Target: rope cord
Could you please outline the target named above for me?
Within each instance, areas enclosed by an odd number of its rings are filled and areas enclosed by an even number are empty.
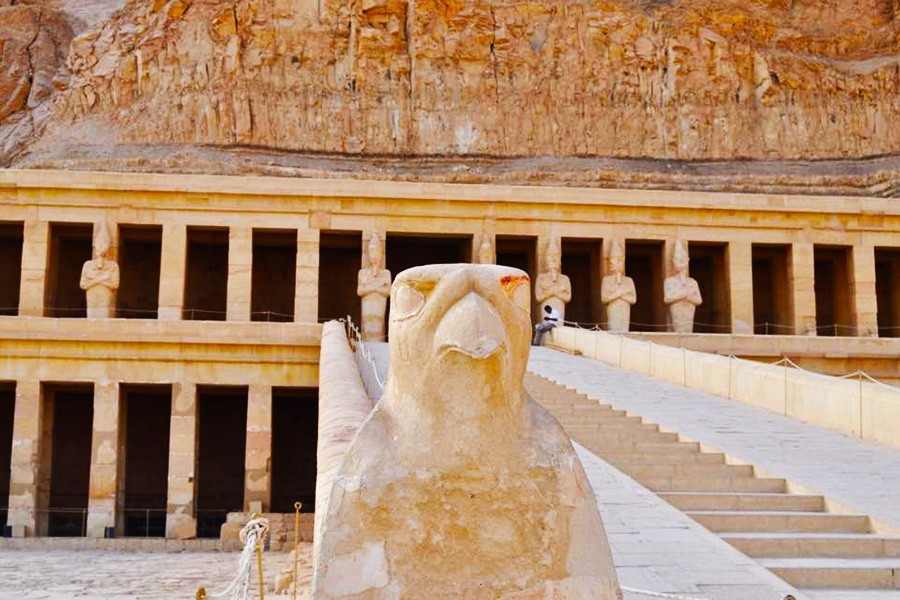
[[[204,598],[226,598],[230,600],[250,600],[250,579],[254,555],[264,542],[269,530],[269,520],[260,516],[250,520],[240,531],[240,539],[244,546],[239,559],[237,574],[224,590],[217,593],[206,592]]]
[[[369,349],[366,344],[362,339],[361,333],[354,323],[349,315],[343,319],[338,320],[344,323],[348,332],[348,336],[352,339],[353,343],[360,355],[371,370],[378,388],[383,391],[384,387],[384,383],[379,375],[377,367]]]

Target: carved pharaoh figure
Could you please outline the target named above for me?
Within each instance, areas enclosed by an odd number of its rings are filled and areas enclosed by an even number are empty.
[[[93,245],[93,258],[85,263],[82,270],[80,281],[80,288],[86,292],[87,318],[110,318],[114,317],[115,293],[119,286],[120,278],[118,263],[109,258],[111,243],[108,225],[104,220],[96,224]]]
[[[494,264],[495,260],[494,249],[490,237],[486,234],[484,234],[479,249],[479,264]]]
[[[544,315],[544,306],[548,305],[559,312],[561,323],[565,318],[565,305],[570,301],[572,296],[570,278],[560,272],[561,264],[561,255],[559,247],[554,240],[550,240],[546,252],[546,267],[547,271],[538,275],[535,285],[535,296],[541,310],[540,314]]]
[[[356,600],[482,598],[621,599],[606,533],[589,482],[565,432],[548,412],[528,396],[523,386],[531,334],[529,277],[521,270],[502,266],[449,264],[418,267],[401,272],[392,286],[390,326],[390,374],[381,399],[357,433],[345,455],[323,510],[320,549],[316,556],[312,597],[318,600]]]
[[[357,293],[361,299],[361,333],[364,341],[383,341],[385,337],[385,317],[388,298],[390,294],[391,282],[391,275],[390,271],[382,267],[383,253],[382,242],[378,234],[373,232],[367,248],[367,258],[369,265],[359,271]]]
[[[673,266],[675,270],[675,275],[666,278],[664,284],[664,301],[668,305],[670,326],[671,330],[677,333],[692,333],[693,329],[696,307],[702,303],[702,299],[698,284],[696,280],[688,276],[689,255],[682,241],[676,241],[673,258]]]
[[[603,278],[601,284],[601,301],[605,304],[608,332],[623,333],[629,331],[631,306],[636,303],[636,290],[633,280],[625,275],[625,254],[621,242],[615,240],[611,246],[608,261],[609,270],[610,274]]]

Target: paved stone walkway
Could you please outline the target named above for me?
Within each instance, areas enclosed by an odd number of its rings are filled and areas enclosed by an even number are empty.
[[[26,599],[31,600],[193,600],[197,589],[202,586],[211,592],[219,592],[235,575],[239,557],[237,552],[210,552],[158,553],[118,551],[54,551],[3,550],[0,554],[0,600]],[[292,565],[288,553],[270,552],[265,555],[266,580],[271,591],[278,574]],[[308,582],[311,576],[311,544],[301,547],[300,582]],[[308,590],[304,589],[297,598],[308,599]],[[255,571],[251,578],[251,586],[257,585]],[[255,586],[252,598],[259,598]]]
[[[587,450],[575,445],[597,499],[607,532],[620,585],[630,588],[656,592],[673,593],[711,600],[781,600],[788,594],[793,594],[797,600],[807,600],[808,596],[803,595],[651,492]],[[653,597],[626,590],[625,600],[640,600]]]
[[[765,410],[612,367],[598,361],[544,348],[533,348],[528,369],[567,385],[678,433],[691,440],[700,442],[725,453],[731,458],[755,465],[761,474],[784,478],[900,531],[900,451],[809,424]]]

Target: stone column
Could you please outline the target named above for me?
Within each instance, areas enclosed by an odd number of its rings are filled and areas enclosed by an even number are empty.
[[[49,224],[44,221],[26,221],[24,225],[21,282],[19,308],[19,316],[43,316],[44,310],[46,273],[48,264],[49,242]]]
[[[252,244],[253,232],[251,228],[243,227],[230,227],[229,234],[228,273],[227,290],[227,321],[251,321],[251,282],[252,260]]]
[[[183,382],[174,384],[170,435],[167,510],[166,537],[174,539],[188,539],[196,536],[195,499],[194,489],[197,439],[197,407],[196,384]]]
[[[851,275],[853,286],[853,290],[856,330],[857,336],[872,337],[878,337],[877,313],[875,253],[873,245],[862,244],[852,247],[852,263],[853,267]]]
[[[731,307],[731,333],[736,334],[753,334],[754,327],[753,285],[752,262],[752,244],[748,242],[730,242],[727,247],[729,292]]]
[[[163,226],[160,277],[158,319],[168,321],[181,320],[184,298],[187,244],[187,233],[186,226],[182,224],[166,224]]]
[[[792,244],[791,253],[791,279],[795,334],[802,335],[816,335],[816,311],[815,288],[814,259],[814,245],[805,241]]]
[[[249,513],[253,502],[261,502],[262,512],[270,512],[270,466],[272,447],[272,387],[264,385],[249,385],[246,443],[244,511]]]
[[[17,381],[16,390],[12,452],[11,461],[8,525],[12,527],[13,537],[22,537],[35,535],[40,461],[40,453],[43,411],[42,410],[41,386],[39,381]]]
[[[314,323],[318,321],[319,242],[320,234],[319,228],[298,229],[297,263],[295,299],[295,322]]]
[[[87,524],[87,537],[103,538],[107,527],[116,527],[116,495],[118,487],[119,413],[119,387],[117,383],[106,380],[95,383],[94,392],[93,430]]]

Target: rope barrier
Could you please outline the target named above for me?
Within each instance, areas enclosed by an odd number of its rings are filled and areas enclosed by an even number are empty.
[[[383,391],[384,387],[384,383],[379,374],[377,366],[366,344],[362,339],[361,333],[353,322],[349,315],[343,319],[338,320],[344,323],[350,338],[357,351],[364,361],[370,368],[379,389]]]
[[[238,571],[234,579],[221,592],[213,593],[207,592],[205,588],[198,589],[195,600],[205,600],[215,598],[227,598],[231,600],[250,600],[250,580],[253,558],[256,553],[259,583],[260,600],[264,600],[264,581],[262,565],[262,553],[264,541],[269,532],[269,519],[256,515],[240,530],[240,539],[244,546],[239,559]]]

